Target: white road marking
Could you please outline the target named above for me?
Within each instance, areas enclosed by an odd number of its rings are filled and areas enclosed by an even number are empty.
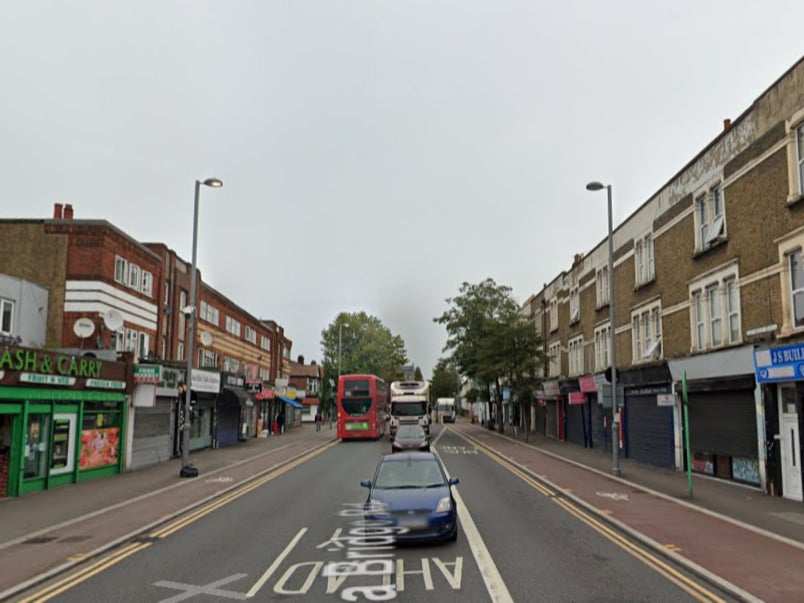
[[[254,597],[257,593],[279,567],[284,560],[290,553],[308,529],[303,527],[279,555],[260,578],[248,592],[246,596],[250,598]]]
[[[492,602],[497,603],[513,603],[513,600],[473,520],[467,508],[458,491],[456,486],[452,486],[453,494],[458,506],[458,514],[463,532],[468,542]],[[444,468],[449,479],[449,474],[445,466]]]

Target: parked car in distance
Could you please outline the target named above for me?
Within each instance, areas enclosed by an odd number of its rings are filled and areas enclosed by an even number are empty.
[[[395,435],[391,436],[392,452],[409,450],[418,451],[430,451],[430,437],[421,425],[403,424],[398,427]]]
[[[362,480],[361,485],[370,489],[365,508],[365,516],[368,520],[385,522],[394,529],[397,542],[456,540],[458,535],[457,510],[451,487],[459,483],[458,477],[448,477],[439,459],[431,452],[403,452],[383,455],[378,464],[372,480]]]

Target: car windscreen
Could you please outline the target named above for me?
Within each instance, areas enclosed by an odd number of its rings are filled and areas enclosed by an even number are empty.
[[[395,402],[392,405],[392,414],[396,416],[420,416],[426,414],[426,402],[407,402],[403,403]]]
[[[446,482],[436,460],[426,459],[428,460],[404,461],[388,461],[381,463],[374,483],[374,487],[382,489],[411,488],[421,488],[441,486]]]
[[[368,413],[372,406],[372,402],[371,398],[343,398],[341,401],[341,405],[344,411],[351,416],[361,417]]]

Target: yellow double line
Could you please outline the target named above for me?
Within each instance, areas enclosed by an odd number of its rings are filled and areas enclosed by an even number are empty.
[[[475,447],[488,457],[504,467],[537,490],[549,497],[554,502],[612,542],[698,600],[709,603],[724,603],[723,599],[666,563],[643,548],[638,546],[616,531],[586,511],[561,496],[557,496],[555,491],[546,486],[487,446],[453,429],[452,431],[466,442]]]
[[[131,556],[151,546],[152,540],[165,538],[238,498],[258,488],[329,449],[338,442],[333,442],[325,446],[305,454],[257,479],[222,496],[192,512],[183,516],[146,536],[138,537],[148,539],[144,542],[133,542],[120,549],[100,558],[60,580],[22,599],[18,603],[43,603],[95,576]]]

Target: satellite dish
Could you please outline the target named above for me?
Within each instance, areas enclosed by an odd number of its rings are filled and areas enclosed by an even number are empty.
[[[212,335],[208,332],[202,332],[200,336],[201,343],[206,346],[212,345],[213,339]]]
[[[123,318],[119,311],[113,309],[109,309],[105,314],[103,318],[104,323],[107,328],[112,331],[116,331],[122,327],[124,322]]]
[[[76,335],[82,339],[85,339],[91,336],[95,331],[95,324],[91,319],[87,318],[80,318],[75,321],[73,326],[73,330]]]

